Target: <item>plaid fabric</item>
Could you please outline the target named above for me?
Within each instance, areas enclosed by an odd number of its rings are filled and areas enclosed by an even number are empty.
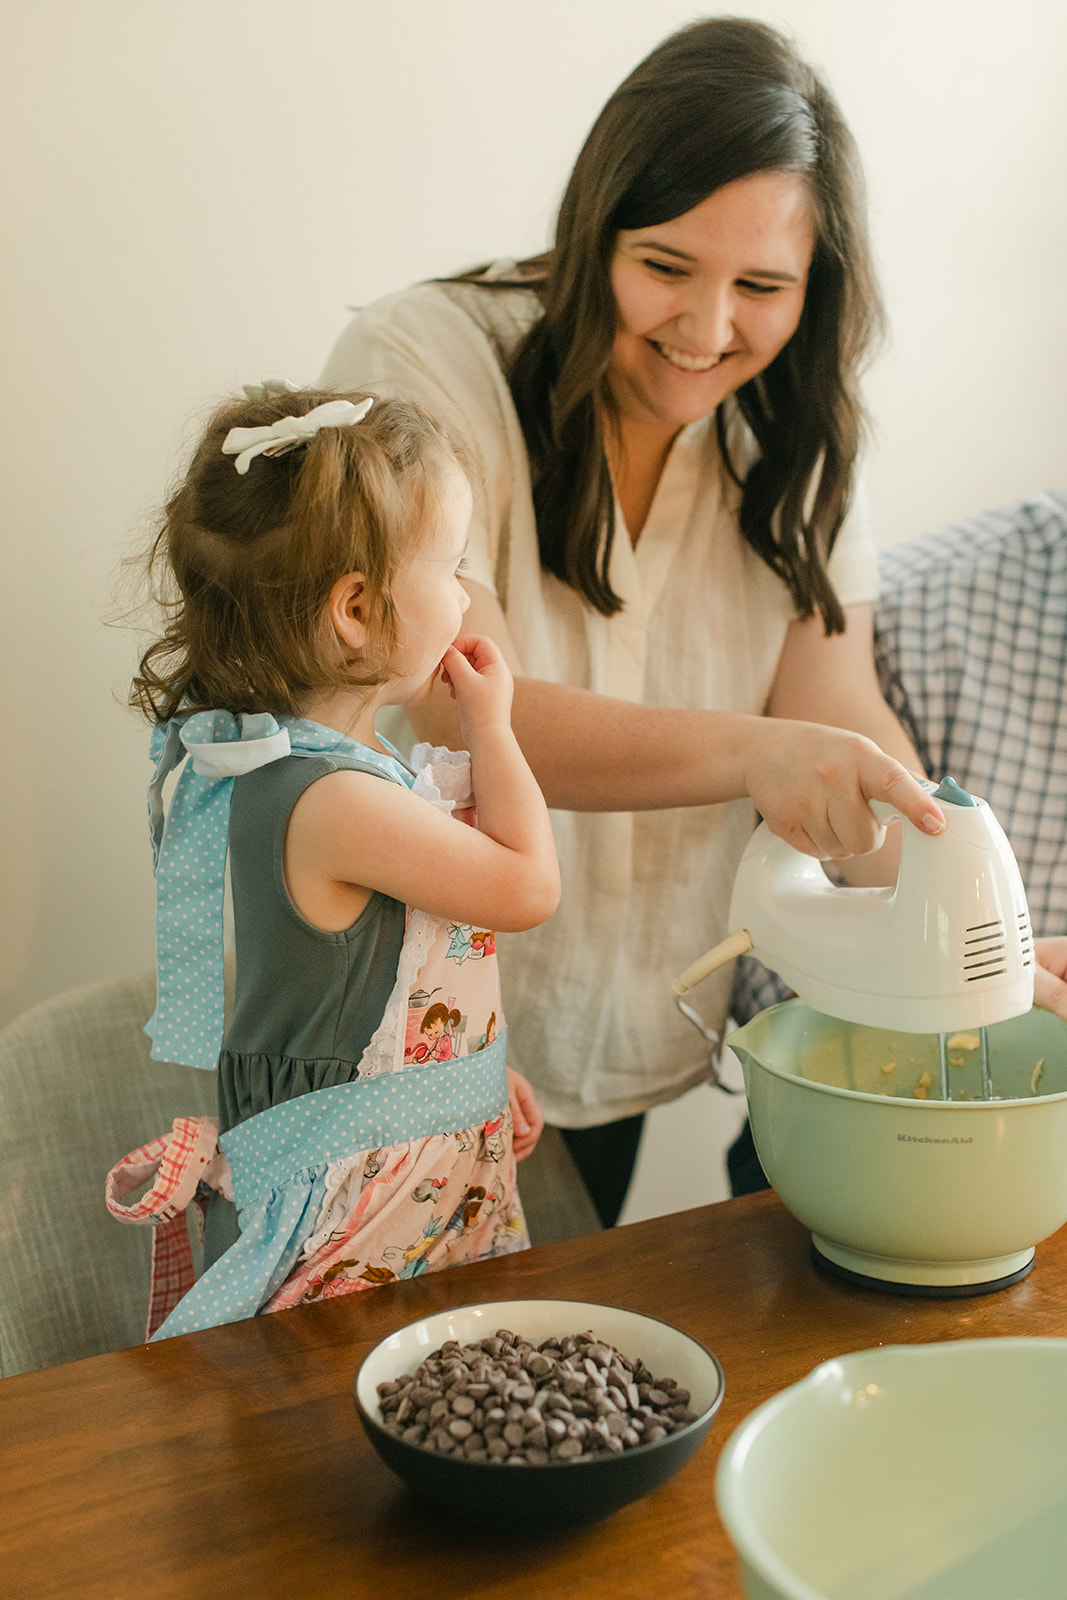
[[[1046,492],[885,551],[880,558],[882,593],[876,612],[876,657],[883,692],[913,741],[931,778],[951,775],[967,789],[987,800],[1011,841],[1026,888],[1034,932],[1038,935],[1067,931],[1067,493]]]
[[[194,1283],[194,1268],[185,1210],[197,1197],[197,1187],[217,1152],[217,1126],[211,1118],[176,1118],[171,1135],[161,1136],[125,1156],[107,1175],[104,1199],[110,1214],[121,1222],[153,1226],[152,1264],[146,1337],[150,1338]],[[127,1205],[123,1198],[149,1182],[151,1186],[140,1200]]]
[[[1067,930],[1067,492],[1044,492],[886,550],[880,556],[881,595],[875,611],[876,660],[882,691],[912,740],[928,775],[938,781],[947,774],[989,803],[1012,843],[1025,885],[1034,933],[1039,936]],[[740,1024],[791,992],[756,960],[747,956],[737,963],[729,1014]]]
[[[195,1280],[192,1251],[186,1219],[183,1215],[155,1226],[152,1237],[152,1255],[149,1306],[146,1327],[146,1339],[150,1339],[192,1287]]]

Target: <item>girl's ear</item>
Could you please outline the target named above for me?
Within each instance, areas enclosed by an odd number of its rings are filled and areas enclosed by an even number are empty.
[[[352,572],[337,580],[331,590],[328,606],[329,616],[338,638],[348,650],[360,651],[366,643],[368,628],[368,600],[364,575],[358,572]]]

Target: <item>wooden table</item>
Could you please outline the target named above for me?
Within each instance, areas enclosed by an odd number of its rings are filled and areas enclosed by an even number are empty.
[[[917,1301],[862,1290],[826,1276],[811,1264],[807,1235],[771,1194],[764,1193],[512,1256],[0,1382],[0,1593],[8,1600],[49,1595],[65,1600],[122,1600],[143,1593],[167,1600],[519,1600],[732,1600],[738,1593],[734,1555],[716,1514],[712,1479],[721,1446],[751,1408],[832,1355],[882,1344],[999,1335],[1067,1335],[1067,1228],[1040,1246],[1032,1274],[1005,1292],[957,1301]],[[375,1342],[399,1325],[453,1305],[522,1296],[577,1298],[625,1305],[675,1322],[714,1349],[726,1372],[726,1399],[707,1443],[669,1485],[605,1522],[580,1530],[515,1537],[498,1525],[461,1526],[410,1495],[370,1450],[350,1398],[355,1366]]]

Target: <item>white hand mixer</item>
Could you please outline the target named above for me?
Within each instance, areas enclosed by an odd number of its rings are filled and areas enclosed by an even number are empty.
[[[924,785],[942,805],[947,828],[931,837],[904,821],[897,883],[889,888],[837,887],[828,880],[818,861],[793,849],[760,823],[739,864],[729,912],[730,936],[682,973],[672,985],[677,1000],[726,961],[751,950],[812,1008],[836,1018],[874,1028],[940,1035],[941,1099],[949,1099],[948,1034],[977,1029],[981,1050],[983,1098],[993,1098],[984,1027],[1031,1010],[1035,963],[1032,932],[1023,884],[1010,844],[988,804],[946,777],[939,786]],[[873,800],[870,807],[881,823],[903,820],[890,804]]]

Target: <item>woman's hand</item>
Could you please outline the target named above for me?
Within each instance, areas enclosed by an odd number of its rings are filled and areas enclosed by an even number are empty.
[[[1035,975],[1034,1004],[1067,1020],[1067,936],[1036,938],[1034,943],[1037,966]]]
[[[944,817],[928,792],[908,770],[864,735],[821,724],[769,717],[755,727],[745,771],[747,790],[771,831],[798,850],[824,860],[839,860],[876,850],[884,841],[885,831],[867,804],[873,798],[889,802],[911,823],[930,835],[944,831]]]
[[[874,663],[872,606],[865,603],[845,607],[846,632],[827,637],[819,617],[791,623],[767,705],[771,720],[752,742],[763,760],[752,797],[775,833],[806,853],[838,861],[877,850],[885,833],[868,808],[871,798],[888,801],[922,831],[936,835],[945,826],[941,811],[913,775],[922,771],[919,757],[881,694]],[[884,857],[847,872],[853,882],[893,882],[899,845],[892,837]]]
[[[509,1098],[513,1122],[513,1148],[516,1161],[521,1161],[531,1154],[538,1141],[544,1126],[544,1119],[530,1084],[523,1076],[508,1068]]]

